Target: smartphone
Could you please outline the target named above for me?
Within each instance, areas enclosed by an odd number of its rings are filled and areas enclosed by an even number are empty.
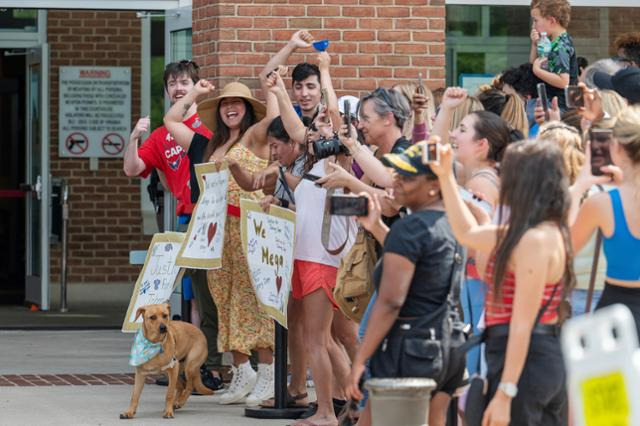
[[[612,164],[610,152],[610,146],[613,135],[612,129],[605,129],[591,128],[589,131],[590,149],[591,159],[591,169],[592,175],[597,176],[605,175],[601,170],[601,167]]]
[[[323,106],[323,110],[322,110],[325,114],[325,115],[324,119],[325,123],[330,124],[331,122],[331,118],[329,114],[328,107],[328,96],[327,89],[323,88],[321,91],[321,103]]]
[[[491,216],[493,215],[493,210],[491,204],[485,200],[480,199],[474,196],[470,191],[463,187],[459,187],[459,191],[461,196],[464,201],[468,201],[473,203],[479,206],[486,212]]]
[[[549,118],[549,109],[548,98],[545,83],[538,83],[536,87],[537,87],[538,97],[540,99],[543,109],[545,113],[545,119],[548,120]]]
[[[433,141],[427,141],[427,143],[423,145],[422,152],[422,163],[427,164],[435,162],[440,161],[440,152],[439,147],[437,142]]]
[[[344,100],[343,107],[344,105],[343,111],[344,109],[344,115],[343,120],[344,118],[344,123],[347,127],[349,133],[350,130],[351,122],[351,113],[350,104],[349,100]]]
[[[584,101],[583,92],[581,88],[575,85],[571,85],[566,87],[565,88],[565,98],[566,104],[568,108],[575,108],[584,107]]]
[[[368,216],[368,199],[365,197],[358,197],[347,195],[333,195],[330,199],[330,215],[349,216]]]
[[[418,84],[416,88],[416,92],[420,94],[425,94],[426,92],[423,84],[422,77],[422,73],[419,73],[418,78]]]
[[[302,179],[306,179],[309,180],[313,182],[314,182],[321,178],[319,176],[308,173],[305,173],[302,177]]]

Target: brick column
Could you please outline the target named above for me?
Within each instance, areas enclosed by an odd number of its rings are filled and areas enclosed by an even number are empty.
[[[318,39],[328,38],[331,42],[329,50],[333,57],[332,66],[333,84],[339,94],[360,94],[380,86],[388,87],[395,83],[409,79],[413,82],[421,72],[426,83],[432,88],[444,86],[445,46],[445,11],[444,0],[297,0],[294,5],[275,0],[262,0],[258,3],[250,0],[227,1],[193,0],[193,49],[195,61],[202,66],[202,76],[213,79],[218,87],[238,79],[254,88],[258,88],[257,75],[270,57],[281,48],[297,29],[307,29]],[[316,62],[315,53],[310,50],[292,56],[289,65],[304,61]]]
[[[48,40],[51,52],[50,69],[50,152],[52,176],[64,178],[70,185],[70,202],[68,279],[70,283],[81,283],[134,282],[139,272],[139,266],[129,266],[129,250],[147,248],[150,237],[143,235],[140,207],[139,179],[131,179],[124,176],[122,159],[99,159],[99,171],[89,171],[89,159],[59,158],[58,153],[58,114],[59,66],[129,66],[132,70],[132,120],[134,125],[140,113],[140,74],[141,26],[134,12],[106,12],[51,10],[48,14]],[[51,257],[51,283],[58,283],[60,268],[60,246],[52,246]]]

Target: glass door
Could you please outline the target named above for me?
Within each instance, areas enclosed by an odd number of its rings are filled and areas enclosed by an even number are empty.
[[[188,6],[165,11],[165,65],[174,62],[192,59],[192,6]],[[167,190],[164,197],[164,231],[172,231],[176,230],[176,199]],[[165,95],[165,111],[169,109],[169,100]]]
[[[192,59],[192,10],[191,6],[188,6],[165,11],[165,65],[169,63]],[[176,210],[176,198],[169,192],[165,190],[164,203],[164,219],[165,231],[173,231],[177,229]],[[182,286],[178,285],[175,291],[172,295],[170,300],[172,313],[179,313],[185,320],[189,320],[190,314],[189,305],[182,298]],[[169,101],[165,95],[165,110],[169,109]]]
[[[48,94],[48,45],[44,43],[41,47],[28,49],[26,60],[26,92],[27,96],[26,109],[26,189],[28,190],[26,198],[26,275],[25,301],[39,305],[42,310],[49,310],[49,265],[50,199],[48,112],[49,101]]]

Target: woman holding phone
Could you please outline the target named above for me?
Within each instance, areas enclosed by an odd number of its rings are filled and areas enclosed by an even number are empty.
[[[600,230],[603,235],[603,249],[607,264],[605,287],[596,309],[616,303],[622,303],[630,309],[635,319],[640,338],[640,256],[640,106],[631,106],[622,111],[612,122],[609,139],[594,137],[586,151],[587,161],[571,191],[572,197],[572,224],[571,231],[573,246],[576,251],[581,250],[596,230]],[[610,183],[612,175],[618,186],[607,192],[596,194],[588,198],[580,206],[580,199],[592,185]],[[606,165],[608,155],[613,165]],[[599,158],[591,158],[596,153]],[[595,150],[594,144],[599,144]]]
[[[574,283],[570,240],[567,219],[569,211],[568,180],[564,172],[562,153],[553,143],[544,141],[522,141],[510,145],[506,150],[501,166],[501,183],[497,224],[479,224],[460,196],[453,170],[453,152],[449,145],[441,146],[440,161],[431,163],[430,167],[438,177],[447,215],[456,239],[467,248],[491,256],[484,277],[489,286],[485,304],[487,374],[489,403],[484,413],[483,425],[488,426],[512,424],[527,425],[563,426],[568,423],[567,400],[565,383],[566,377],[559,339],[558,306]],[[505,209],[511,211],[506,218]]]

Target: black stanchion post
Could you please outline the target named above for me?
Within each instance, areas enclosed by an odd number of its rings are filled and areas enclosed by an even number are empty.
[[[287,379],[287,330],[275,320],[275,336],[274,385],[275,387],[274,392],[275,402],[273,407],[245,408],[245,417],[271,419],[297,419],[307,409],[303,408],[290,408],[286,407]]]

